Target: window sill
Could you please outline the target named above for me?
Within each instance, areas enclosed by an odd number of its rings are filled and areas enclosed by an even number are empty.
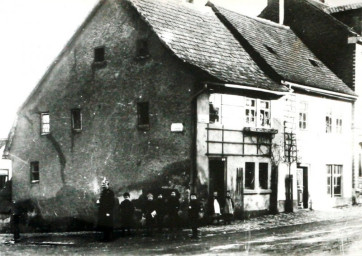
[[[272,190],[270,189],[263,189],[255,190],[249,189],[245,189],[244,192],[245,195],[252,195],[267,194],[271,194],[272,192]]]
[[[31,181],[31,184],[39,184],[39,180],[33,180],[35,181]]]
[[[150,125],[149,124],[146,124],[142,125],[138,125],[138,130],[142,131],[146,131],[150,130]]]
[[[244,127],[243,130],[243,132],[260,133],[264,133],[277,134],[278,132],[278,130],[270,128],[264,128],[248,127]]]
[[[94,62],[92,64],[92,68],[103,68],[107,66],[107,62],[105,59],[104,61],[100,61]]]
[[[74,129],[73,127],[72,131],[75,133],[79,133],[82,132],[82,129]]]
[[[44,136],[51,134],[50,133],[50,132],[46,133],[42,133],[39,135]]]

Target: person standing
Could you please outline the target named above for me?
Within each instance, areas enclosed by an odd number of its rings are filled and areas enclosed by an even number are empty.
[[[227,191],[226,195],[224,211],[224,224],[231,224],[231,220],[233,219],[234,211],[234,201],[232,200],[230,191]]]
[[[213,197],[210,203],[211,225],[216,219],[217,223],[218,224],[219,224],[221,216],[221,210],[219,201],[218,196],[218,192],[216,191],[213,192]]]
[[[15,201],[12,201],[11,214],[11,226],[13,234],[13,239],[15,243],[20,241],[20,230],[19,226],[20,222],[20,211],[18,206]]]
[[[126,229],[128,235],[131,235],[131,229],[133,225],[133,220],[135,208],[133,204],[130,199],[130,195],[129,192],[125,192],[123,195],[124,199],[120,205],[121,215],[121,219],[122,235],[125,235]]]
[[[103,240],[105,241],[109,241],[112,239],[113,233],[114,220],[114,216],[113,211],[114,213],[115,200],[114,193],[109,187],[109,182],[105,177],[102,183],[102,190],[100,195],[100,199],[98,200],[99,204],[98,215],[98,225],[99,229],[103,232]]]
[[[173,234],[176,230],[178,223],[178,212],[180,207],[180,203],[178,198],[176,196],[176,192],[174,191],[172,191],[169,198],[167,206],[168,210],[169,222],[169,231]]]
[[[200,204],[195,193],[191,193],[190,197],[189,210],[189,215],[190,225],[192,230],[192,234],[191,238],[198,238],[198,232],[199,218],[199,214],[201,209]]]
[[[148,193],[146,202],[145,203],[143,210],[143,216],[145,217],[146,221],[146,235],[151,236],[153,235],[153,229],[155,222],[155,217],[157,213],[156,210],[155,203],[153,199],[153,195],[152,193]]]
[[[162,193],[160,193],[156,201],[156,213],[157,211],[156,217],[156,221],[159,232],[161,233],[163,228],[163,224],[165,213],[165,202]]]

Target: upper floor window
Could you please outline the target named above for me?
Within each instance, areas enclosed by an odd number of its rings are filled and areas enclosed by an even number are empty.
[[[209,123],[220,123],[226,127],[238,129],[242,128],[243,126],[254,127],[270,127],[271,123],[271,102],[267,100],[263,100],[254,98],[249,98],[237,95],[213,93],[209,98]]]
[[[41,113],[41,135],[45,135],[50,133],[50,116],[48,112],[43,112],[45,113]]]
[[[82,130],[82,119],[81,110],[79,109],[73,109],[71,110],[71,114],[72,130],[74,131],[78,131],[78,132]]]
[[[141,59],[143,59],[149,57],[149,51],[148,46],[147,39],[141,39],[137,40],[137,49],[136,58]]]
[[[299,105],[299,129],[301,130],[305,130],[307,127],[307,103],[303,102],[302,101]]]
[[[341,180],[342,178],[342,165],[327,165],[327,193],[333,197],[337,196],[341,196],[342,186]]]
[[[137,114],[138,124],[138,128],[144,130],[148,130],[150,126],[149,117],[149,102],[141,102],[137,103]]]
[[[326,116],[325,122],[326,128],[326,133],[331,133],[332,131],[332,117],[331,113],[328,113]]]
[[[103,47],[98,47],[94,49],[94,62],[103,62],[105,59],[105,48]]]
[[[336,125],[335,129],[336,133],[340,133],[338,134],[342,133],[342,118],[340,117],[338,118],[336,118]]]
[[[245,111],[245,122],[247,125],[254,126],[256,125],[256,113],[257,115],[256,106],[256,99],[254,99],[246,98]]]
[[[39,181],[39,162],[37,161],[35,161],[30,163],[30,177],[31,183],[38,183]]]

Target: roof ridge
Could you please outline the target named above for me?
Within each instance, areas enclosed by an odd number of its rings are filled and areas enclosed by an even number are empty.
[[[360,8],[362,7],[362,1],[359,2],[346,4],[345,4],[333,6],[329,6],[328,8],[324,9],[324,11],[330,14],[330,13],[334,13],[338,12],[347,11]],[[350,7],[352,8],[347,8]]]
[[[263,24],[268,25],[275,27],[288,30],[291,30],[290,27],[285,25],[274,22],[270,20],[258,17],[256,17],[241,13],[237,12],[234,11],[216,4],[212,3],[212,1],[208,1],[208,3],[210,3],[216,7],[217,9],[221,8],[239,15],[246,17],[250,19],[252,19],[261,23],[265,23]]]

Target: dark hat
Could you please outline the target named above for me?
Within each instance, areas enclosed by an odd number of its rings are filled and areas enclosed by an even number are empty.
[[[125,192],[123,195],[123,197],[127,197],[126,196],[130,197],[130,196],[129,192]]]

